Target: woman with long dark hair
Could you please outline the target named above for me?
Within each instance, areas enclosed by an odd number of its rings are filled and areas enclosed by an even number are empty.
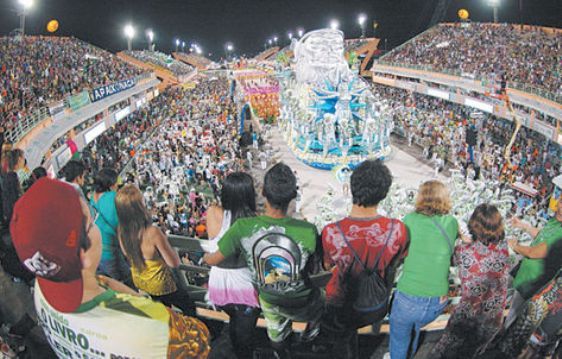
[[[136,186],[129,184],[118,191],[115,200],[116,209],[119,220],[118,237],[120,244],[130,264],[133,282],[137,288],[149,294],[155,299],[169,306],[173,305],[179,308],[187,315],[195,316],[195,307],[193,302],[185,291],[180,290],[176,285],[171,269],[180,266],[180,259],[169,243],[165,235],[159,228],[152,225],[151,216],[144,203],[143,195]]]
[[[247,358],[252,357],[255,333],[255,327],[259,313],[259,306],[256,290],[252,283],[252,275],[246,264],[243,254],[239,253],[224,260],[220,265],[211,267],[208,288],[208,299],[214,305],[221,308],[230,316],[229,329],[230,338],[238,358]],[[227,176],[223,182],[220,196],[221,206],[213,206],[208,209],[207,216],[208,233],[211,243],[215,247],[222,236],[238,218],[251,217],[256,215],[256,198],[253,179],[248,173],[236,172]]]

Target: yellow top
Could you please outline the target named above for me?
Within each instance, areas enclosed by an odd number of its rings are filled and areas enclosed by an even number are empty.
[[[145,268],[141,271],[131,265],[131,271],[133,282],[138,289],[142,290],[151,295],[158,296],[169,294],[175,292],[177,289],[171,270],[162,259],[150,260],[145,260]]]

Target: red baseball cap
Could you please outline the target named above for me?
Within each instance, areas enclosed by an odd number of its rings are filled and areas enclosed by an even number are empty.
[[[60,181],[48,178],[41,178],[16,202],[10,226],[10,230],[15,248],[22,263],[26,268],[36,275],[37,281],[43,295],[47,301],[55,310],[66,313],[75,311],[81,303],[83,292],[83,284],[81,275],[80,244],[80,236],[84,236],[84,216],[78,193],[71,185]]]

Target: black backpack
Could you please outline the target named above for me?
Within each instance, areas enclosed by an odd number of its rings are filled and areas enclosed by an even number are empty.
[[[361,260],[357,253],[350,244],[345,235],[338,221],[336,224],[341,233],[344,240],[354,256],[354,260],[351,264],[348,270],[344,275],[344,286],[346,293],[346,300],[352,304],[352,308],[358,312],[370,312],[387,309],[390,295],[390,288],[383,276],[381,276],[377,268],[381,257],[385,250],[394,228],[394,221],[391,219],[391,227],[383,247],[378,254],[372,269],[368,268]],[[364,270],[357,276],[352,276],[352,269],[355,261],[359,262]]]

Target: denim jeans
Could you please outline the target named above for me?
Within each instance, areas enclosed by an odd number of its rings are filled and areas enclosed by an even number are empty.
[[[445,297],[417,297],[408,295],[399,291],[395,291],[390,318],[390,353],[392,359],[404,359],[408,358],[408,351],[411,342],[411,353],[409,357],[413,358],[417,350],[420,331],[421,328],[435,319],[443,312],[448,302]],[[412,342],[412,330],[416,331]]]
[[[132,287],[131,271],[129,265],[124,258],[122,254],[118,253],[111,259],[101,259],[100,263],[98,266],[97,273],[110,277],[128,285]]]

